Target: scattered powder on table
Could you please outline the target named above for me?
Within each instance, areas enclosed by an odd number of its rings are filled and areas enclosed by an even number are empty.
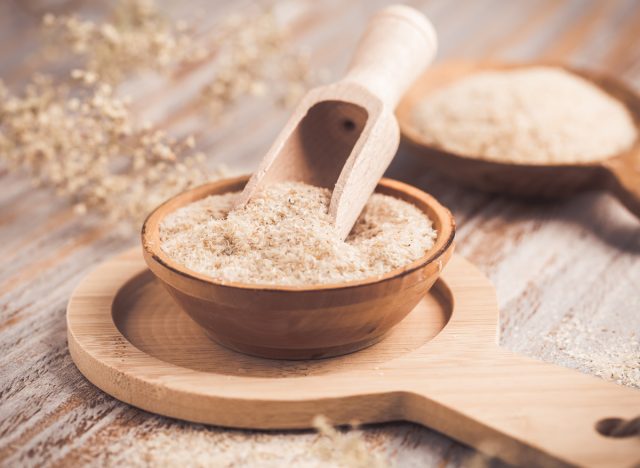
[[[104,432],[64,461],[66,465],[77,466],[124,467],[171,467],[196,468],[257,466],[267,468],[278,468],[284,466],[301,466],[313,468],[336,467],[367,468],[383,468],[391,465],[389,458],[372,436],[356,428],[345,431],[334,429],[323,417],[316,417],[313,422],[318,434],[285,432],[269,434],[249,431],[228,431],[214,427],[148,417],[144,422],[121,433],[110,435],[106,444]]]
[[[160,226],[161,248],[170,258],[192,270],[220,280],[257,284],[295,285],[336,283],[373,277],[403,266],[423,256],[433,245],[436,235],[429,218],[417,207],[407,202],[382,194],[372,195],[346,241],[340,239],[330,221],[328,210],[330,190],[299,183],[286,182],[267,187],[242,208],[231,210],[237,193],[210,196],[181,208],[165,217]]]
[[[626,386],[640,388],[640,338],[633,327],[634,323],[624,322],[624,326],[608,328],[591,323],[593,317],[573,316],[565,317],[554,332],[545,339],[556,347],[556,363],[566,366],[576,368],[588,373]]]
[[[459,80],[434,92],[417,105],[414,116],[414,125],[429,143],[450,152],[496,161],[537,164],[554,163],[585,163],[604,159],[630,147],[638,136],[630,113],[623,104],[585,79],[566,71],[551,67],[535,67],[523,70],[480,72]]]

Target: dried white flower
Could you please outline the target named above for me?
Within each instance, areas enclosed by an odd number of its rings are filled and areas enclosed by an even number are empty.
[[[198,48],[189,29],[184,21],[172,23],[163,16],[152,1],[140,0],[119,0],[109,20],[101,23],[82,19],[72,15],[65,16],[45,15],[43,19],[44,26],[62,50],[71,49],[73,53],[84,58],[87,72],[99,75],[103,80],[114,83],[121,81],[135,72],[147,69],[162,71],[172,64],[190,60],[197,56]]]
[[[191,137],[179,141],[152,127],[137,128],[129,110],[128,104],[116,96],[112,87],[103,83],[88,85],[85,72],[74,70],[73,75],[83,84],[83,88],[71,90],[66,85],[55,85],[51,79],[37,75],[20,96],[13,94],[0,82],[0,153],[11,167],[27,170],[37,181],[38,185],[52,186],[58,194],[71,197],[76,204],[76,212],[83,213],[89,209],[103,212],[113,219],[139,219],[164,200],[178,192],[207,180],[208,176],[202,164],[203,156],[193,152],[194,142]]]

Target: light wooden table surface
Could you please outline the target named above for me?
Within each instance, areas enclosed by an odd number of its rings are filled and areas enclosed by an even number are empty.
[[[174,444],[176,453],[204,460],[208,453],[220,465],[260,464],[266,466],[321,465],[322,461],[314,451],[319,439],[311,432],[267,433],[192,426],[149,414],[116,401],[87,382],[74,366],[68,354],[65,333],[65,306],[73,288],[99,262],[139,241],[136,234],[126,236],[75,215],[67,203],[46,190],[32,188],[27,178],[0,166],[0,411],[0,464],[6,466],[56,466],[101,465],[146,460],[149,440],[162,433],[161,445]],[[501,345],[521,353],[638,387],[640,379],[640,223],[608,195],[587,193],[556,202],[522,201],[470,191],[427,171],[402,150],[389,173],[434,194],[456,214],[458,252],[476,263],[495,283],[501,308]],[[450,2],[438,0],[409,2],[429,14],[439,32],[440,44],[439,59],[469,57],[517,60],[555,59],[603,70],[640,87],[640,4],[636,1],[517,1],[491,0]],[[292,25],[293,38],[311,49],[314,63],[340,74],[368,16],[385,1],[317,1],[295,2],[296,15]],[[179,124],[190,129],[208,129],[202,144],[212,161],[224,162],[244,172],[253,169],[286,117],[286,111],[249,101],[225,124],[209,131],[207,120],[196,115]],[[430,430],[404,422],[367,427],[362,435],[369,448],[396,466],[468,466],[474,451]],[[10,85],[19,85],[33,71],[38,1],[0,3],[0,77]],[[205,25],[247,3],[201,2],[207,13],[198,17]],[[197,9],[191,2],[169,2],[165,7],[176,15],[193,16]],[[172,83],[161,95],[179,96],[181,86]]]

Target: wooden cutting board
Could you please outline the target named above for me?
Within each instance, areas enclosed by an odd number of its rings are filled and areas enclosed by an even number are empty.
[[[640,392],[556,366],[522,357],[498,347],[496,336],[498,312],[493,286],[472,264],[455,255],[434,287],[410,315],[383,341],[358,353],[326,360],[310,361],[277,361],[254,358],[231,352],[215,344],[179,309],[146,268],[138,248],[126,252],[102,264],[79,285],[69,303],[67,315],[69,349],[75,364],[90,381],[116,398],[151,412],[190,421],[233,427],[265,429],[310,428],[313,417],[321,413],[336,423],[406,420],[421,423],[514,464],[610,466],[631,466],[640,461],[640,439],[634,419],[640,414]],[[616,431],[625,437],[605,436]]]

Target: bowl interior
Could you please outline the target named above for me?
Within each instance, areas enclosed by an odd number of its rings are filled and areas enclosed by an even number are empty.
[[[236,288],[285,291],[290,290],[294,291],[330,289],[358,286],[382,281],[421,267],[439,258],[452,244],[455,232],[455,222],[450,212],[433,197],[412,186],[390,179],[382,179],[375,192],[386,194],[406,201],[413,204],[423,211],[432,221],[437,234],[436,240],[431,249],[418,259],[402,267],[380,276],[335,284],[305,285],[297,286],[260,285],[218,280],[191,270],[173,260],[161,250],[159,227],[163,219],[170,213],[188,204],[208,196],[242,190],[250,176],[242,176],[237,178],[225,179],[207,184],[182,193],[170,199],[151,213],[143,225],[142,234],[142,241],[145,252],[161,265],[179,274],[204,283]]]
[[[397,116],[403,137],[413,145],[429,150],[434,157],[430,159],[430,163],[438,156],[449,158],[457,164],[472,163],[480,162],[484,165],[491,165],[497,168],[501,167],[516,166],[525,168],[546,166],[551,167],[579,168],[599,166],[600,162],[535,164],[500,162],[477,158],[470,155],[456,153],[432,146],[414,125],[414,108],[420,101],[433,92],[458,80],[478,72],[511,70],[543,66],[562,68],[589,81],[625,105],[631,114],[639,136],[629,152],[640,150],[640,96],[622,82],[603,73],[568,66],[551,62],[540,62],[506,63],[490,61],[469,61],[461,60],[445,62],[429,69],[418,79],[404,96],[396,111]]]

